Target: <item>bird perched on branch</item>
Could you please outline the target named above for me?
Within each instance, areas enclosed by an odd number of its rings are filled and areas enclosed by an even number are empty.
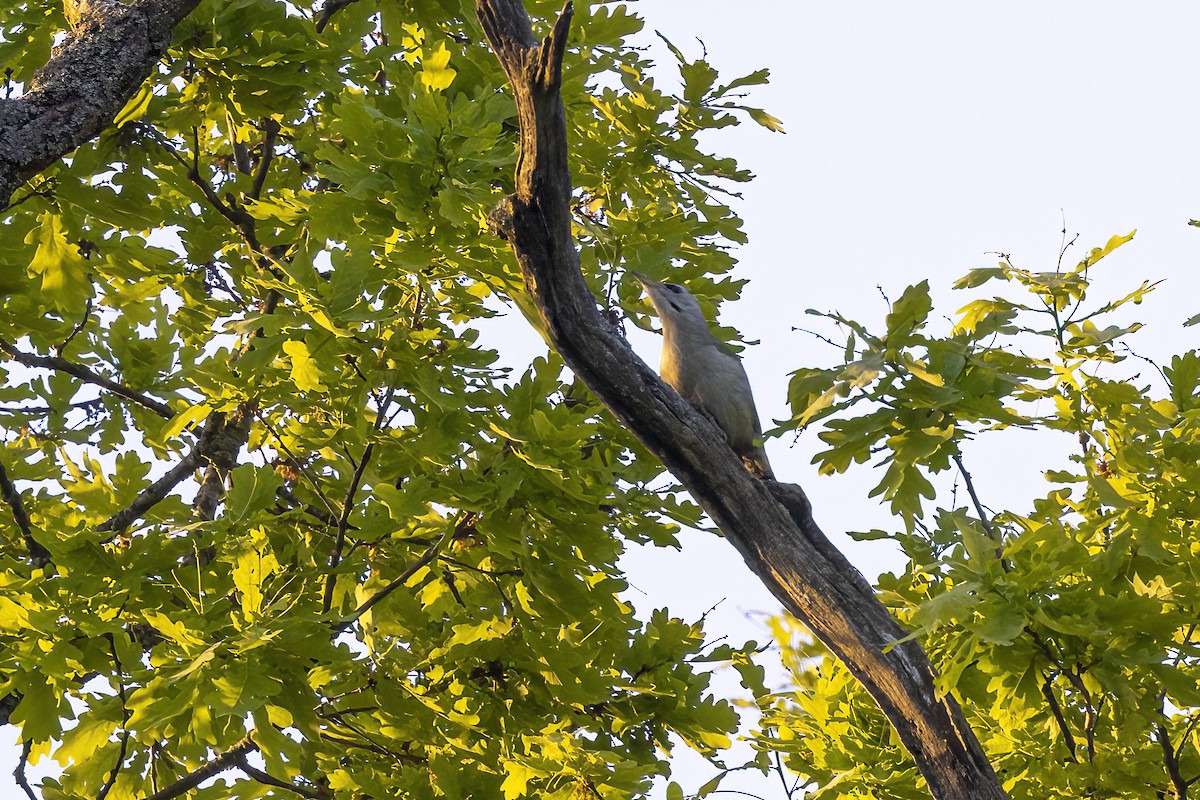
[[[662,322],[664,338],[659,369],[661,377],[692,405],[712,418],[725,433],[732,448],[751,473],[761,478],[775,478],[763,447],[761,428],[748,379],[739,357],[712,334],[697,300],[683,287],[677,284],[656,282],[636,272],[630,272],[642,286]]]

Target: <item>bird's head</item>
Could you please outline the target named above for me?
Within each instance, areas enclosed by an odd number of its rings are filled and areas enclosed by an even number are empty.
[[[704,314],[697,300],[686,288],[678,284],[654,281],[639,273],[631,271],[631,275],[640,283],[665,327],[690,327],[698,325],[707,330]]]

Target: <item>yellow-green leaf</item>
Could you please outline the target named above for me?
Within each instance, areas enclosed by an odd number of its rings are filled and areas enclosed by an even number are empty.
[[[92,291],[86,262],[76,246],[67,241],[59,216],[46,212],[39,217],[40,225],[28,234],[26,243],[38,245],[27,271],[31,277],[41,276],[41,292],[59,310],[73,309],[87,298]]]
[[[154,95],[152,82],[146,82],[141,88],[126,104],[113,120],[113,126],[118,128],[129,122],[137,120],[144,116]]]
[[[506,800],[513,800],[525,795],[529,781],[539,776],[538,771],[517,762],[509,762],[506,766],[507,776],[500,787]]]
[[[291,359],[291,379],[299,389],[303,391],[323,389],[320,379],[320,373],[315,360],[313,359],[305,342],[297,340],[290,340],[283,343],[283,350]]]
[[[439,42],[437,48],[431,53],[425,53],[422,59],[421,83],[431,91],[439,92],[449,87],[457,74],[455,70],[448,67],[450,53],[443,42]]]
[[[746,107],[746,110],[754,121],[763,127],[776,132],[785,133],[784,126],[781,120],[761,109]]]
[[[189,426],[206,418],[212,411],[212,406],[202,403],[185,410],[166,422],[159,435],[159,440],[165,442],[175,437]]]
[[[262,584],[264,579],[274,573],[278,567],[278,563],[274,555],[270,553],[264,554],[257,550],[247,550],[236,557],[233,573],[234,584],[241,593],[241,606],[244,617],[249,620],[258,615],[262,605]]]

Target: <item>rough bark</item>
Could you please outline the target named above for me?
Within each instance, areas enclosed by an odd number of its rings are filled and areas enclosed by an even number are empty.
[[[68,4],[71,29],[44,66],[34,76],[26,93],[15,99],[0,99],[0,211],[7,207],[15,190],[27,179],[103,131],[131,97],[165,53],[170,42],[173,28],[197,6],[199,0],[132,0],[126,4],[115,0],[81,0]]]
[[[842,660],[881,706],[939,800],[985,800],[1007,796],[953,698],[936,696],[932,666],[918,643],[893,644],[906,635],[875,596],[871,586],[830,542],[814,522],[808,500],[799,486],[756,480],[744,468],[714,424],[686,403],[634,354],[620,334],[604,320],[583,278],[571,231],[571,191],[564,110],[560,94],[561,64],[573,9],[568,2],[545,43],[537,43],[521,0],[477,0],[476,9],[490,42],[511,83],[519,116],[520,144],[515,193],[504,200],[493,213],[493,226],[510,243],[552,344],[575,373],[664,462],[714,520],[768,589]]]

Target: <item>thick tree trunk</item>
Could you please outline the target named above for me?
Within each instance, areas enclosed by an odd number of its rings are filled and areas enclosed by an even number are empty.
[[[560,94],[561,68],[572,12],[569,2],[544,43],[537,43],[521,0],[477,0],[477,13],[512,86],[519,117],[520,145],[515,194],[505,199],[492,215],[496,229],[511,245],[552,343],[568,365],[680,480],[713,519],[772,593],[844,661],[886,713],[938,800],[987,800],[1007,797],[954,699],[936,696],[933,669],[921,647],[915,641],[893,646],[905,634],[875,596],[871,586],[828,540],[813,521],[808,500],[798,486],[756,480],[744,468],[714,424],[686,403],[634,354],[620,334],[604,320],[583,278],[571,231],[571,191],[564,110]]]
[[[103,131],[107,127],[166,52],[174,27],[198,5],[199,0],[132,0],[126,4],[117,0],[66,0],[72,28],[47,63],[36,73],[26,94],[14,99],[0,99],[0,211],[7,208],[15,190],[27,179]]]

